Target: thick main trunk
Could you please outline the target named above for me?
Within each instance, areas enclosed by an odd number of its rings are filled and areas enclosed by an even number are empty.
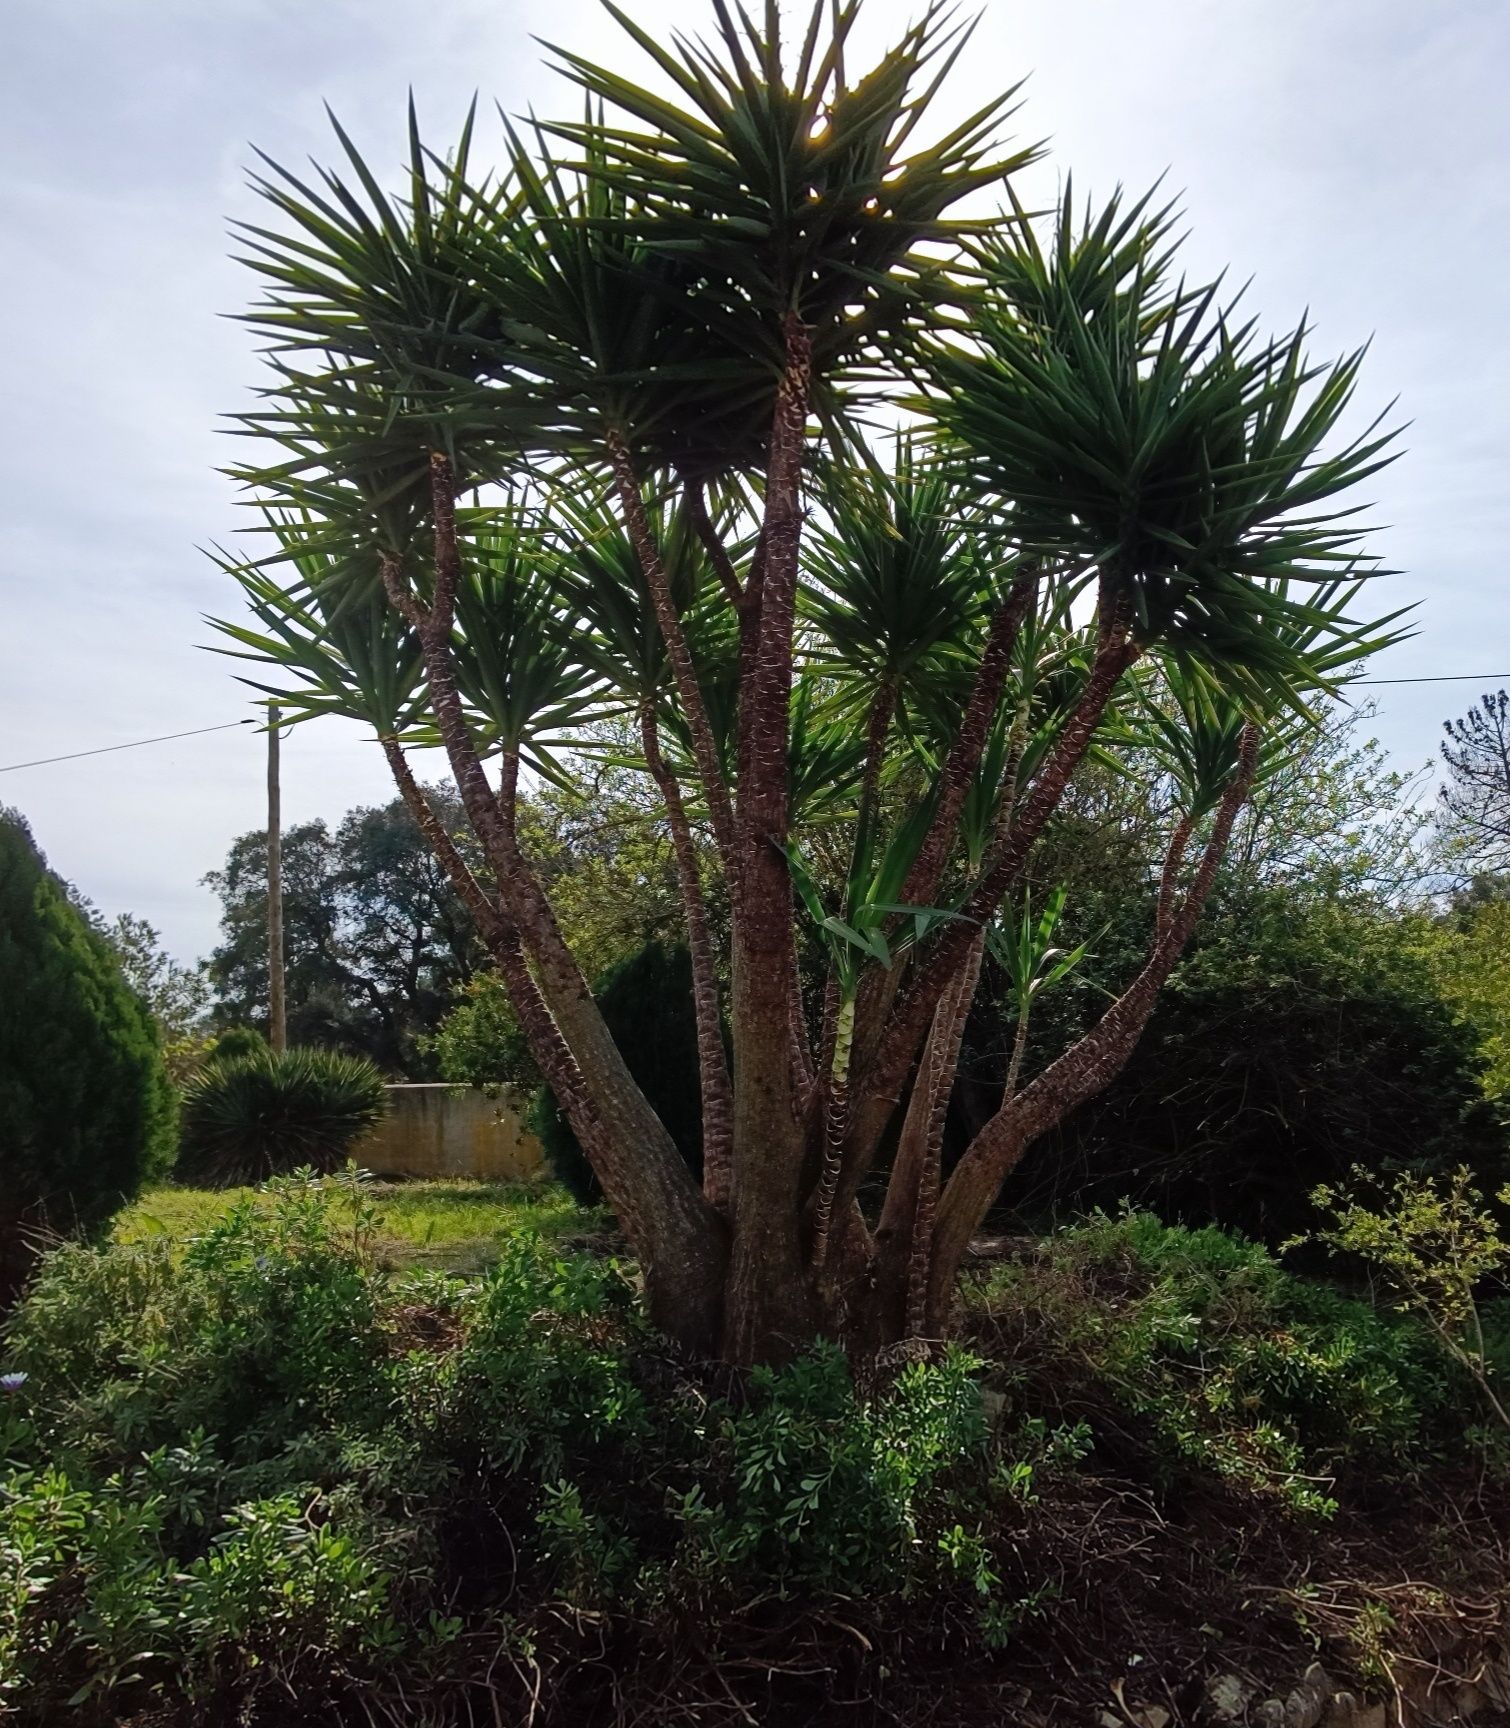
[[[804,1076],[799,1067],[801,1029],[793,1023],[798,993],[792,887],[785,850],[789,823],[787,753],[798,559],[802,526],[800,476],[811,372],[811,338],[794,314],[785,328],[787,358],[773,420],[759,571],[759,616],[749,680],[743,687],[739,720],[742,778],[738,788],[739,888],[734,911],[733,1024],[735,1055],[735,1163],[732,1204],[734,1234],[725,1326],[725,1353],[739,1361],[778,1358],[804,1342],[813,1328],[812,1299],[800,1241],[798,1212],[804,1147]]]

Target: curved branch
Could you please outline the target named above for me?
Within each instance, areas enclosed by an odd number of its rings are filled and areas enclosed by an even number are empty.
[[[737,899],[738,884],[735,824],[733,807],[695,667],[675,605],[665,567],[649,523],[630,451],[622,435],[615,429],[608,432],[606,442],[620,504],[650,595],[685,717],[715,837],[731,893]]]
[[[1131,602],[1103,578],[1097,646],[1085,687],[1050,756],[1015,809],[1007,833],[985,865],[960,919],[951,921],[941,933],[866,1058],[852,1112],[852,1127],[840,1197],[847,1202],[858,1190],[905,1088],[907,1077],[945,991],[964,964],[977,930],[986,924],[1024,868],[1032,849],[1059,805],[1100,724],[1118,680],[1142,652],[1130,634]]]
[[[948,1306],[964,1253],[1004,1181],[1033,1142],[1106,1087],[1128,1061],[1157,1001],[1158,994],[1189,940],[1226,851],[1234,821],[1251,788],[1257,763],[1258,731],[1251,724],[1244,729],[1237,768],[1223,796],[1201,862],[1178,909],[1159,933],[1142,970],[1096,1025],[1013,1098],[1008,1098],[975,1138],[952,1175],[940,1203],[929,1303],[930,1319],[939,1320]]]

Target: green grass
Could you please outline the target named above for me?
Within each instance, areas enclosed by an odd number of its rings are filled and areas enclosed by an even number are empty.
[[[565,1190],[557,1186],[494,1183],[458,1179],[401,1183],[363,1183],[362,1193],[377,1205],[379,1216],[379,1252],[395,1265],[423,1265],[460,1273],[483,1272],[497,1260],[503,1242],[525,1230],[552,1242],[605,1229],[610,1221],[604,1211],[580,1207]],[[125,1244],[163,1235],[183,1242],[212,1228],[231,1204],[252,1191],[245,1188],[210,1190],[168,1185],[149,1190],[117,1218],[113,1239]]]

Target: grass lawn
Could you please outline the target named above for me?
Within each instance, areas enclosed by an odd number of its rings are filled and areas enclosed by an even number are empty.
[[[394,1264],[429,1266],[468,1274],[485,1270],[497,1259],[501,1242],[524,1229],[558,1242],[602,1230],[610,1223],[604,1211],[580,1207],[565,1190],[553,1185],[506,1184],[458,1179],[396,1183],[365,1183],[361,1192],[378,1206],[380,1253]],[[115,1221],[114,1240],[127,1243],[159,1235],[185,1240],[210,1228],[232,1203],[253,1191],[245,1188],[210,1190],[167,1185],[147,1191]]]

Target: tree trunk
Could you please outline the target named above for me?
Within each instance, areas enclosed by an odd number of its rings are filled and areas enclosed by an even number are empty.
[[[810,335],[794,313],[785,327],[787,360],[773,418],[760,565],[760,612],[752,672],[740,705],[740,752],[745,768],[738,799],[740,889],[734,907],[733,1024],[735,1055],[735,1157],[732,1256],[725,1317],[725,1352],[735,1361],[779,1359],[801,1346],[814,1331],[813,1303],[799,1237],[800,1186],[804,1149],[802,1084],[795,1059],[797,978],[792,886],[784,850],[788,829],[787,751],[798,560],[802,524],[800,477],[811,370]]]
[[[506,751],[503,799],[495,797],[474,747],[458,691],[450,633],[460,562],[449,461],[439,454],[432,459],[432,501],[436,543],[434,596],[428,609],[409,592],[396,558],[385,555],[382,574],[391,601],[418,634],[437,722],[470,823],[487,857],[495,881],[496,915],[490,947],[527,1035],[548,1042],[550,1033],[533,1009],[530,986],[537,984],[551,1024],[577,1064],[572,1089],[561,1101],[585,1151],[645,1267],[648,1301],[672,1335],[705,1348],[718,1324],[724,1255],[723,1227],[697,1187],[680,1153],[630,1073],[556,924],[552,910],[516,840],[509,774],[518,764]],[[516,957],[516,942],[534,964],[533,979],[521,951]],[[531,1046],[546,1075],[552,1071]],[[573,1118],[573,1099],[583,1125]]]
[[[692,974],[702,1113],[703,1192],[710,1204],[723,1213],[729,1205],[732,1171],[733,1097],[724,1046],[715,964],[697,855],[680,788],[661,753],[653,705],[647,701],[640,709],[641,735],[647,766],[662,795],[672,835],[682,901],[687,920]]]
[[[1251,725],[1244,732],[1238,766],[1219,807],[1203,857],[1181,906],[1157,934],[1149,958],[1135,979],[1092,1028],[1017,1095],[1005,1098],[999,1111],[973,1141],[951,1177],[939,1206],[928,1306],[931,1323],[939,1325],[947,1314],[964,1253],[1001,1187],[1033,1141],[1065,1119],[1071,1111],[1104,1089],[1127,1064],[1164,984],[1190,938],[1227,846],[1234,820],[1251,787],[1257,759],[1258,733]],[[1171,859],[1189,838],[1177,829],[1169,850]]]

